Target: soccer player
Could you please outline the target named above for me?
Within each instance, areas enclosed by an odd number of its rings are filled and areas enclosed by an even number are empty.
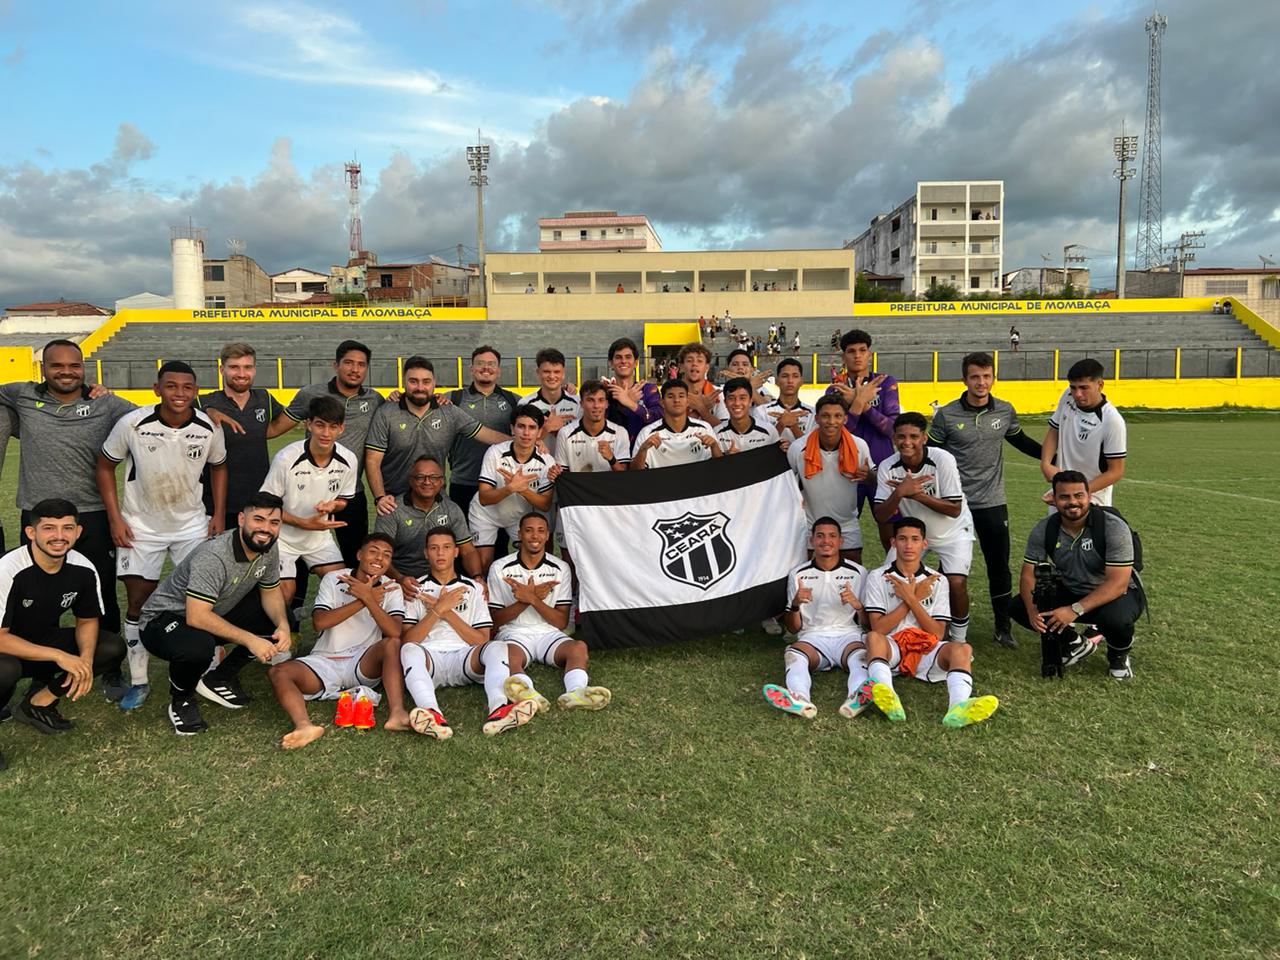
[[[411,467],[409,491],[397,500],[396,509],[375,519],[375,530],[387,537],[393,545],[393,560],[387,574],[404,589],[409,600],[416,594],[416,581],[430,571],[425,556],[425,538],[428,531],[445,525],[453,531],[464,570],[472,577],[480,574],[480,562],[465,515],[460,506],[443,495],[444,466],[430,457],[420,457]]]
[[[156,588],[167,557],[177,564],[208,538],[223,532],[226,483],[224,432],[194,406],[198,385],[192,368],[182,361],[168,361],[159,368],[154,393],[161,399],[156,405],[134,410],[118,420],[101,448],[96,467],[96,484],[109,516],[112,537],[117,547],[117,574],[125,586],[127,605],[124,628],[131,677],[129,688],[119,702],[126,711],[140,707],[149,694],[147,650],[140,644],[140,616],[144,603]],[[214,512],[205,516],[202,476],[207,464]],[[116,467],[128,460],[122,500],[117,498]]]
[[[236,526],[238,513],[249,496],[260,489],[270,467],[269,440],[286,432],[293,426],[293,421],[283,414],[285,409],[273,397],[268,390],[254,386],[256,371],[256,352],[250,344],[235,341],[225,345],[220,352],[219,360],[223,388],[198,396],[197,404],[203,412],[219,411],[225,417],[224,442],[226,448],[227,488],[224,510],[224,530]],[[204,496],[205,511],[211,516],[213,508],[211,486],[206,482]]]
[[[337,346],[333,366],[335,375],[327,383],[307,385],[298,390],[288,406],[272,423],[272,429],[290,429],[307,417],[311,400],[318,396],[330,396],[345,405],[344,445],[357,456],[357,483],[355,496],[348,500],[346,508],[334,518],[345,524],[334,531],[345,563],[353,568],[356,564],[356,553],[368,529],[368,506],[360,476],[364,470],[365,440],[374,415],[385,402],[381,394],[365,385],[372,355],[369,346],[354,340],[344,340]]]
[[[818,712],[811,698],[811,670],[848,669],[847,698],[838,710],[842,717],[855,718],[871,704],[864,644],[866,617],[861,598],[867,573],[864,566],[842,558],[843,527],[837,519],[823,516],[812,525],[810,543],[814,558],[792,570],[788,577],[788,608],[785,618],[786,627],[798,637],[784,650],[785,687],[767,683],[762,690],[765,699],[777,709],[812,720]]]
[[[867,332],[854,329],[843,335],[839,341],[846,373],[844,377],[833,383],[827,392],[841,397],[848,411],[846,426],[851,433],[865,441],[873,459],[879,463],[893,454],[893,423],[900,411],[898,382],[893,376],[871,373],[871,337]],[[859,486],[856,510],[860,515],[864,502],[875,498],[875,478]],[[882,545],[888,550],[891,529],[889,521],[879,523],[879,531]]]
[[[607,420],[626,429],[632,443],[642,428],[662,417],[662,408],[659,390],[655,385],[637,377],[636,370],[639,354],[638,347],[632,339],[624,337],[613,341],[609,348],[608,359],[614,377],[604,380],[609,396]]]
[[[713,433],[712,425],[702,420],[693,418],[688,413],[689,388],[682,380],[673,379],[665,382],[661,389],[663,418],[643,429],[636,439],[630,469],[656,468],[702,461],[723,456],[723,452]]]
[[[535,359],[540,385],[538,389],[528,394],[519,402],[523,405],[530,405],[542,411],[545,417],[542,433],[548,452],[554,457],[557,451],[558,432],[567,424],[581,415],[580,399],[565,389],[565,358],[562,352],[553,348],[545,348],[537,352]]]
[[[898,415],[894,429],[895,455],[881,461],[878,467],[874,511],[877,522],[888,522],[897,514],[921,520],[929,531],[929,549],[937,555],[939,568],[947,578],[950,594],[950,639],[962,642],[966,640],[969,621],[968,574],[971,565],[974,536],[973,525],[954,456],[944,450],[927,447],[927,423],[920,413],[908,412]]]
[[[503,529],[514,543],[517,536],[520,518],[531,508],[545,512],[550,509],[552,501],[552,485],[561,468],[548,456],[539,453],[537,446],[544,420],[542,410],[531,406],[522,406],[516,409],[512,428],[513,438],[510,443],[493,445],[486,453],[480,476],[480,489],[469,510],[468,521],[478,552],[481,572],[487,572],[493,561],[498,532]]]
[[[506,655],[510,674],[502,690],[512,702],[533,701],[540,712],[550,708],[547,699],[537,692],[525,669],[532,662],[563,669],[565,692],[556,700],[561,708],[597,710],[607,706],[612,696],[607,688],[589,685],[587,644],[565,635],[573,602],[570,570],[567,562],[545,553],[551,530],[545,517],[537,512],[526,513],[519,522],[519,550],[490,566],[488,577],[489,606],[496,632],[496,643],[507,643]]]
[[[293,723],[293,730],[283,736],[280,745],[286,749],[302,748],[324,734],[326,727],[310,722],[306,701],[338,699],[342,693],[358,686],[374,687],[380,685],[388,638],[400,636],[404,614],[404,598],[398,586],[386,576],[392,558],[392,543],[385,535],[375,532],[366,536],[358,555],[358,567],[333,570],[320,580],[312,617],[317,634],[315,645],[308,655],[270,667],[267,673],[278,701]],[[372,726],[372,709],[363,725]]]
[[[726,380],[738,377],[745,378],[751,382],[752,390],[752,404],[761,404],[769,402],[771,398],[768,394],[764,393],[761,388],[768,378],[768,373],[761,371],[757,371],[754,365],[751,353],[744,349],[739,348],[730,352],[727,358],[725,369],[722,374]],[[722,391],[721,402],[725,402]],[[727,416],[722,419],[728,420]]]
[[[788,461],[800,484],[808,523],[812,526],[821,517],[832,517],[840,524],[842,533],[841,556],[845,559],[861,563],[863,541],[856,504],[858,485],[875,470],[875,465],[865,441],[849,432],[845,426],[845,409],[838,396],[827,394],[817,400],[815,416],[816,426],[802,441],[792,443],[787,450]]]
[[[282,498],[283,504],[283,523],[279,537],[281,591],[287,605],[295,594],[299,561],[319,578],[342,567],[342,555],[333,533],[345,524],[336,518],[355,495],[358,479],[356,454],[336,441],[344,434],[345,405],[332,396],[322,395],[311,399],[305,424],[306,438],[284,446],[275,456],[262,489]]]
[[[700,342],[684,344],[677,356],[678,376],[686,385],[688,397],[687,405],[690,414],[713,427],[727,419],[727,412],[724,407],[721,394],[708,379],[712,358],[710,350]]]
[[[131,402],[107,393],[95,397],[85,382],[83,356],[77,343],[55,338],[42,351],[41,368],[44,379],[41,383],[17,382],[0,385],[0,402],[12,413],[22,444],[16,500],[21,512],[22,529],[32,526],[31,510],[54,490],[75,505],[82,532],[76,542],[77,551],[93,562],[101,584],[114,584],[116,569],[116,548],[112,539],[109,519],[95,480],[95,467],[100,449],[118,419],[136,407]],[[118,633],[121,626],[116,590],[104,588],[101,630]],[[109,700],[118,701],[127,691],[118,663],[103,673],[103,690]]]
[[[412,465],[420,456],[430,456],[440,462],[444,462],[457,437],[474,438],[485,444],[501,443],[510,437],[484,426],[454,404],[442,404],[434,394],[435,383],[433,363],[423,356],[412,356],[403,363],[404,392],[397,404],[386,403],[374,416],[365,441],[365,467],[378,514],[389,514],[395,509],[396,499],[408,490],[408,476]]]
[[[601,472],[626,470],[631,458],[629,437],[625,428],[606,419],[608,408],[608,386],[600,380],[585,380],[580,389],[581,417],[562,427],[557,438],[555,460],[568,472]]]
[[[995,696],[972,697],[972,646],[962,641],[943,641],[950,615],[949,591],[940,573],[924,566],[923,558],[929,545],[924,522],[909,516],[894,521],[892,545],[897,559],[869,573],[862,599],[871,630],[866,637],[866,656],[873,703],[893,721],[905,721],[905,712],[893,684],[893,674],[912,676],[926,682],[946,682],[949,705],[942,722],[946,727],[959,728],[983,721],[994,713],[1000,704]]]
[[[784,450],[795,440],[799,439],[812,429],[814,421],[814,408],[799,400],[799,390],[803,382],[803,369],[799,361],[793,358],[785,358],[778,363],[775,373],[775,383],[779,392],[778,397],[753,407],[753,415],[762,423],[773,427],[779,436]]]
[[[1132,677],[1130,654],[1135,624],[1146,604],[1134,571],[1135,551],[1132,531],[1121,517],[1096,505],[1086,476],[1078,471],[1061,471],[1052,480],[1057,514],[1042,518],[1029,533],[1020,578],[1020,590],[1009,606],[1016,622],[1037,632],[1069,630],[1075,621],[1096,626],[1075,641],[1063,665],[1074,664],[1092,652],[1104,637],[1107,647],[1110,677],[1121,681]],[[1053,610],[1042,613],[1036,609],[1033,596],[1036,563],[1050,562],[1062,580]],[[1050,524],[1056,521],[1057,535],[1050,535]]]
[[[994,361],[990,354],[979,352],[966,355],[961,362],[965,390],[959,397],[935,410],[927,435],[931,448],[945,450],[954,456],[977,538],[986,563],[990,599],[994,615],[994,642],[1009,649],[1018,646],[1010,631],[1009,606],[1012,584],[1009,568],[1010,552],[1007,503],[1003,475],[1003,449],[1005,441],[1024,454],[1039,459],[1042,446],[1023,432],[1013,405],[992,395]]]
[[[98,629],[102,608],[100,583],[93,563],[73,548],[81,531],[75,505],[64,499],[47,499],[33,505],[27,536],[29,543],[0,557],[0,704],[7,704],[21,677],[33,679],[25,697],[13,710],[13,718],[46,734],[70,730],[73,724],[57,710],[60,698],[78,699],[91,689],[94,676],[119,663],[124,651],[119,636]],[[76,625],[61,628],[61,618],[70,610]]]
[[[286,605],[279,589],[279,560],[276,542],[282,522],[282,500],[275,495],[260,491],[251,497],[240,514],[237,527],[199,545],[178,564],[148,598],[141,611],[141,642],[152,655],[169,662],[170,703],[166,713],[177,735],[193,735],[208,729],[195,698],[197,694],[229,709],[241,709],[250,701],[237,679],[240,671],[251,658],[263,663],[290,649],[291,637]],[[208,669],[216,647],[231,643],[232,649],[214,670]]]
[[[454,390],[448,394],[448,400],[486,427],[505,435],[510,433],[513,413],[521,402],[518,395],[498,384],[501,368],[501,355],[493,346],[483,345],[473,349],[471,356],[471,381],[467,387]],[[473,438],[457,436],[448,455],[449,478],[448,499],[460,508],[464,518],[478,489],[478,478],[487,444]],[[425,575],[425,562],[420,548],[417,556],[424,565],[421,575]],[[465,566],[468,557],[464,551],[463,560]],[[444,460],[439,460],[442,469],[445,465]]]
[[[1063,470],[1079,471],[1087,478],[1091,501],[1101,506],[1111,506],[1114,486],[1124,475],[1127,446],[1127,429],[1124,419],[1113,405],[1109,404],[1103,391],[1103,367],[1096,359],[1083,359],[1072,365],[1068,372],[1069,388],[1061,397],[1054,413],[1050,418],[1040,456],[1042,475],[1052,484],[1054,475]],[[1052,506],[1055,502],[1055,492],[1051,489],[1042,498]]]
[[[407,605],[401,641],[388,643],[388,659],[397,655],[404,682],[417,707],[406,716],[398,682],[391,679],[393,664],[389,661],[383,668],[390,714],[384,728],[395,730],[410,729],[434,739],[447,739],[454,733],[440,712],[435,688],[483,682],[490,711],[481,731],[490,736],[524,725],[538,712],[535,701],[509,702],[503,689],[509,673],[506,644],[489,642],[492,623],[481,583],[456,573],[457,550],[451,529],[438,527],[427,534],[426,553],[431,572],[419,582],[419,596]]]
[[[727,381],[723,389],[723,399],[727,409],[728,417],[715,433],[724,454],[733,454],[779,443],[779,436],[772,426],[764,424],[752,416],[752,405],[754,394],[753,382],[745,377],[734,377]]]

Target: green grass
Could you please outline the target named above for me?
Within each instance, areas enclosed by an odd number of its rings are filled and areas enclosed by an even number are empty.
[[[137,716],[125,716],[94,694],[65,710],[78,721],[74,734],[48,738],[9,722],[0,731],[10,770],[0,775],[0,957],[357,956],[467,957],[1280,957],[1280,734],[1274,628],[1280,534],[1280,423],[1235,415],[1133,423],[1129,470],[1116,501],[1144,536],[1152,617],[1140,625],[1132,683],[1111,682],[1099,655],[1055,682],[1039,678],[1037,643],[1024,632],[1018,652],[993,648],[985,599],[974,604],[977,692],[999,694],[1003,707],[990,722],[958,733],[943,730],[944,689],[901,683],[909,722],[892,727],[878,717],[838,718],[844,676],[820,675],[814,685],[821,716],[810,724],[769,710],[758,688],[782,677],[781,644],[762,635],[717,638],[659,650],[600,653],[592,662],[593,679],[614,689],[613,706],[599,714],[555,714],[495,740],[480,735],[484,699],[479,688],[445,689],[441,702],[459,734],[446,744],[379,731],[366,735],[334,731],[297,754],[271,746],[287,726],[259,668],[244,674],[257,702],[238,715],[207,706],[211,730],[198,738],[175,738],[155,696]],[[1008,467],[1016,555],[1034,518],[1042,486],[1033,462],[1020,458]],[[535,673],[545,692],[560,690],[555,676]],[[316,705],[312,714],[327,723],[332,705]],[[2,494],[12,505],[12,464]],[[974,595],[986,595],[979,561]],[[4,525],[17,536],[11,505]]]

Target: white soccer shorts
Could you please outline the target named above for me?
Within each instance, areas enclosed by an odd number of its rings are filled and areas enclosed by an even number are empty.
[[[360,661],[373,644],[381,641],[374,641],[359,648],[350,655],[335,657],[313,654],[298,658],[297,662],[304,664],[315,674],[322,684],[322,688],[318,693],[304,695],[306,700],[336,700],[341,692],[360,685],[374,687],[381,685],[381,679],[366,677],[359,669]]]
[[[561,643],[567,642],[570,638],[559,630],[549,629],[545,631],[533,632],[500,630],[496,641],[517,645],[524,653],[527,663],[538,663],[555,667],[554,656]]]
[[[278,541],[279,547],[280,567],[279,574],[282,579],[296,579],[296,564],[300,560],[304,561],[310,571],[326,565],[343,565],[343,558],[335,540],[331,539],[322,549],[300,554],[292,553],[286,548],[282,541]]]
[[[505,529],[512,545],[518,542],[518,524],[505,527],[500,523],[493,508],[480,503],[478,495],[472,501],[469,509],[468,520],[475,547],[493,547],[496,543],[499,530]]]
[[[844,651],[853,643],[863,641],[864,634],[856,628],[850,631],[837,633],[819,632],[802,632],[797,636],[797,640],[813,647],[819,655],[818,671],[824,672],[836,669],[844,669],[846,661]]]
[[[928,653],[924,654],[919,661],[913,676],[922,681],[932,683],[942,682],[946,679],[947,671],[938,665],[937,660],[944,643],[943,641],[937,641]],[[890,668],[896,672],[901,659],[901,651],[896,641],[891,635],[888,639],[891,653],[890,662]]]
[[[166,557],[170,557],[175,565],[179,563],[207,538],[203,536],[185,539],[175,539],[146,533],[135,535],[130,548],[118,548],[116,554],[116,576],[136,576],[152,581],[160,580]]]
[[[464,686],[483,682],[483,676],[473,671],[470,666],[469,661],[474,651],[482,649],[482,647],[454,648],[440,651],[425,647],[430,661],[430,674],[436,687]]]
[[[962,535],[941,543],[930,541],[926,553],[935,555],[937,561],[933,566],[944,574],[968,576],[971,567],[974,541],[968,527]],[[896,550],[891,546],[886,556],[885,563],[893,563],[896,559]]]

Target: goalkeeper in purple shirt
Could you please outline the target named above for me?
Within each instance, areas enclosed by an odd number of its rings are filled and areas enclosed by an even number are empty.
[[[846,428],[855,436],[865,441],[876,464],[894,455],[892,439],[894,423],[900,411],[898,383],[893,376],[871,373],[871,337],[867,332],[854,329],[841,336],[840,343],[846,374],[844,378],[833,383],[827,392],[838,394],[847,409]],[[874,499],[874,479],[858,484],[857,507],[860,516],[863,502]],[[882,544],[887,551],[892,533],[892,517],[878,528]]]

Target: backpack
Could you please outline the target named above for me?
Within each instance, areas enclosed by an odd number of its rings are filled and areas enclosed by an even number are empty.
[[[1109,513],[1124,522],[1131,532],[1133,544],[1133,570],[1139,574],[1144,568],[1142,543],[1139,534],[1115,507],[1092,504],[1087,519],[1087,526],[1091,534],[1095,548],[1104,559],[1106,555],[1106,526],[1104,513]],[[1056,512],[1048,518],[1045,530],[1044,548],[1046,557],[1052,560],[1054,548],[1061,530],[1061,516]]]

